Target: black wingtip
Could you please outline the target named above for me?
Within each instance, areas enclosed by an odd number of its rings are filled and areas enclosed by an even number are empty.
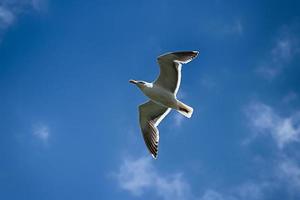
[[[200,51],[195,51],[197,50],[193,51],[192,51],[195,55],[195,57],[199,55]]]
[[[151,154],[154,159],[156,160],[157,158],[157,154]]]
[[[175,60],[176,60],[183,63],[187,63],[194,59],[195,58],[196,58],[199,53],[198,51],[180,51],[176,52],[171,53],[177,57]]]
[[[198,56],[200,52],[195,50],[190,52],[193,54],[191,57],[194,58]]]

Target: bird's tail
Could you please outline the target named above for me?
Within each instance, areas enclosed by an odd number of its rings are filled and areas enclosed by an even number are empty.
[[[193,108],[179,101],[177,103],[178,108],[177,111],[186,117],[189,118],[192,116],[193,112]]]

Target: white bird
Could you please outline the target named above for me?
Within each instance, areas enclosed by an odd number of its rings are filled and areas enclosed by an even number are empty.
[[[129,82],[135,84],[146,96],[150,98],[150,100],[143,104],[139,105],[139,121],[141,129],[145,143],[153,158],[157,158],[158,151],[159,133],[157,127],[160,123],[170,111],[172,109],[176,110],[187,118],[191,117],[193,112],[193,108],[179,101],[176,96],[180,85],[181,79],[181,71],[182,65],[189,62],[198,55],[198,51],[184,51],[180,52],[176,52],[168,53],[162,55],[157,58],[160,68],[160,73],[158,77],[154,82],[150,83],[143,81],[130,80]]]

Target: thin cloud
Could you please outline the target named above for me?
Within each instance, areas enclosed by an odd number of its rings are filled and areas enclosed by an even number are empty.
[[[173,116],[174,116],[174,124],[176,127],[180,127],[185,119],[186,119],[183,115],[177,112],[175,112]]]
[[[31,0],[31,4],[32,6],[35,10],[39,11],[43,10],[47,8],[48,1],[46,0]]]
[[[162,199],[167,200],[179,200],[190,199],[190,192],[189,185],[184,179],[182,173],[177,173],[164,175],[158,172],[158,171],[152,164],[153,160],[148,157],[143,157],[133,160],[125,159],[121,165],[118,172],[115,175],[119,185],[122,189],[126,190],[135,196],[140,196],[144,194],[148,191],[153,193]]]
[[[300,112],[295,112],[289,115],[282,115],[274,108],[260,102],[254,102],[247,107],[245,111],[255,137],[262,135],[264,135],[272,137],[277,145],[278,149],[273,149],[275,157],[270,158],[266,158],[266,162],[272,162],[272,167],[267,170],[267,174],[264,174],[263,184],[260,188],[250,187],[248,188],[253,191],[248,194],[256,194],[258,199],[264,199],[264,194],[271,194],[279,189],[292,195],[299,194],[300,180],[300,166],[298,161],[296,160],[297,154],[287,154],[290,149],[285,147],[292,143],[299,142],[300,140]],[[256,198],[248,198],[252,200]]]
[[[299,98],[299,96],[296,92],[292,91],[291,91],[285,96],[284,96],[282,101],[287,104],[291,103],[295,101]]]
[[[279,163],[278,171],[279,177],[280,178],[286,183],[288,183],[288,185],[298,189],[300,186],[300,165],[295,162],[297,161],[290,159],[285,159]]]
[[[44,124],[38,124],[40,125],[36,125],[33,129],[33,136],[37,139],[44,143],[48,143],[48,142],[50,136],[50,132],[49,127]]]
[[[202,188],[203,193],[199,196],[195,195],[191,189],[190,183],[186,181],[182,173],[174,173],[164,174],[158,171],[152,163],[154,161],[148,157],[143,157],[136,159],[125,159],[116,173],[114,173],[114,177],[122,189],[127,191],[137,197],[141,197],[149,192],[161,199],[166,200],[246,200],[250,199],[255,200],[263,200],[267,189],[272,189],[272,185],[266,181],[263,180],[259,182],[246,182],[228,189],[221,192],[211,188]]]
[[[261,63],[257,70],[262,76],[269,80],[271,80],[278,76],[282,71],[285,67],[289,66],[289,64],[293,61],[296,56],[300,54],[299,36],[300,30],[299,24],[294,24],[290,26],[284,26],[278,33],[272,48],[269,51],[267,58],[264,59]]]
[[[225,200],[225,199],[224,195],[214,190],[210,189],[206,191],[205,192],[203,195],[200,199],[201,200]]]
[[[260,135],[258,134],[263,134],[272,136],[275,141],[280,149],[281,149],[286,145],[292,142],[298,142],[300,135],[300,114],[296,113],[286,117],[283,117],[276,113],[273,108],[265,104],[259,102],[255,102],[248,106],[246,110],[246,114],[249,120],[251,126],[255,134]]]
[[[233,34],[242,35],[243,33],[243,28],[244,30],[241,20],[237,20],[235,21],[231,24],[224,27],[224,32],[228,34]]]
[[[45,8],[47,4],[47,0],[0,0],[0,41],[1,41],[4,34],[7,29],[16,22],[19,15],[29,10],[41,11],[41,10]]]
[[[210,90],[215,89],[216,89],[217,85],[217,83],[212,77],[205,75],[201,78],[201,79],[200,83],[202,87],[203,87]]]
[[[257,200],[264,199],[264,198],[266,191],[264,190],[270,189],[272,186],[269,182],[265,181],[261,181],[256,183],[253,182],[249,182],[245,183],[240,186],[237,187],[235,192],[237,197],[239,197],[236,199],[245,199]]]
[[[5,28],[11,24],[13,23],[14,19],[14,14],[9,10],[4,7],[1,7],[0,5],[0,30]]]
[[[212,36],[219,37],[236,36],[242,36],[244,32],[244,25],[242,21],[237,17],[230,20],[218,19],[211,19],[211,20],[207,22],[206,30],[209,35]]]
[[[216,190],[212,189],[207,189],[200,198],[199,200],[250,200],[248,199],[255,200],[263,200],[267,189],[269,189],[273,186],[267,182],[247,182],[235,187],[231,190],[226,191],[224,192],[220,192]]]

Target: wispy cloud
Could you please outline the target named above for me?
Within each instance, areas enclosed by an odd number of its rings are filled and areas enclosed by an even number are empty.
[[[213,90],[211,89],[216,89],[217,85],[217,82],[211,77],[207,75],[203,75],[205,76],[202,76],[200,80],[201,80],[200,82],[201,86],[207,89]]]
[[[257,182],[247,182],[237,187],[236,186],[235,192],[237,197],[239,197],[236,199],[242,199],[247,200],[245,199],[257,200],[264,199],[265,194],[266,192],[265,190],[269,189],[273,186],[267,181],[262,181],[264,180]]]
[[[241,20],[236,20],[231,24],[229,24],[224,27],[224,32],[228,34],[233,34],[242,35],[243,33],[243,28],[244,30]]]
[[[239,17],[234,17],[234,18],[227,20],[229,19],[224,20],[224,18],[218,19],[212,19],[207,22],[207,33],[211,35],[210,36],[224,37],[225,36],[242,36],[244,32],[244,25],[242,21]]]
[[[40,11],[46,9],[47,7],[48,0],[31,0],[31,4],[32,6],[35,10]]]
[[[165,200],[179,200],[190,199],[190,190],[189,185],[184,179],[182,173],[176,173],[164,175],[157,170],[152,164],[153,160],[148,157],[143,157],[133,160],[125,159],[117,173],[114,174],[121,188],[128,191],[133,195],[140,196],[144,194],[148,191],[153,193],[157,196]]]
[[[186,119],[183,115],[177,112],[175,112],[173,116],[174,116],[174,124],[176,127],[180,127],[185,119]]]
[[[271,184],[263,180],[259,182],[245,182],[231,188],[224,187],[222,191],[211,188],[200,188],[204,192],[199,196],[195,195],[190,186],[190,183],[186,181],[182,173],[173,173],[165,174],[160,172],[153,164],[153,160],[148,157],[143,157],[136,159],[125,159],[116,173],[114,173],[114,177],[118,182],[119,186],[133,195],[139,197],[146,195],[149,191],[160,199],[169,200],[249,200],[247,199],[256,200],[260,200],[264,199],[266,190],[272,188]]]
[[[296,111],[290,114],[281,114],[275,108],[260,102],[253,102],[245,109],[247,117],[249,121],[255,137],[262,135],[269,136],[273,138],[278,148],[272,149],[273,156],[269,158],[265,158],[265,162],[272,162],[271,167],[266,171],[264,171],[262,183],[264,182],[261,189],[257,190],[255,186],[250,194],[257,194],[256,196],[262,198],[265,193],[272,194],[276,190],[280,190],[283,192],[287,192],[291,195],[299,195],[300,179],[300,166],[297,160],[297,153],[291,154],[289,153],[291,148],[286,148],[290,143],[300,142],[300,112]],[[298,147],[293,146],[293,152],[297,151]],[[249,199],[255,199],[254,197]]]
[[[289,91],[287,95],[283,97],[282,101],[287,104],[292,102],[298,99],[299,97],[299,96],[296,92],[292,91]]]
[[[290,26],[283,26],[277,35],[274,42],[273,47],[269,51],[266,58],[263,60],[257,70],[261,75],[267,79],[271,80],[280,74],[282,70],[290,64],[296,56],[300,54],[299,36],[300,32],[300,28],[299,24],[294,24]]]
[[[46,7],[47,1],[48,0],[0,0],[0,42],[5,32],[11,25],[15,23],[19,15],[29,10],[31,10],[40,11]]]
[[[11,11],[4,7],[1,7],[0,5],[0,30],[5,28],[11,24],[13,23],[14,19],[14,15]]]
[[[300,185],[300,165],[294,160],[290,158],[286,158],[278,164],[278,175],[280,179],[281,179],[291,187],[297,188],[299,191]]]
[[[291,195],[299,195],[300,177],[300,165],[294,160],[289,158],[285,158],[274,161],[274,166],[268,170],[269,175],[264,174],[263,178],[252,181],[244,182],[231,188],[224,187],[219,190],[212,188],[206,189],[200,198],[195,198],[198,200],[257,200],[270,199],[267,197],[272,197],[276,191],[287,192]]]
[[[214,190],[210,189],[206,190],[202,197],[201,196],[200,200],[225,200],[224,194],[222,194]]]
[[[283,117],[276,113],[273,108],[267,105],[260,102],[256,102],[248,106],[246,110],[246,114],[254,131],[255,134],[264,134],[272,136],[276,142],[279,148],[283,148],[286,144],[299,141],[300,133],[300,113],[298,112],[286,117]]]
[[[207,189],[200,198],[199,200],[251,200],[260,200],[264,199],[265,194],[265,190],[271,188],[270,184],[266,182],[255,182],[257,183],[251,182],[247,182],[233,188],[233,189],[221,192],[213,189]]]
[[[50,131],[48,126],[44,124],[38,124],[33,127],[33,136],[37,139],[46,144],[47,144],[50,136]]]

